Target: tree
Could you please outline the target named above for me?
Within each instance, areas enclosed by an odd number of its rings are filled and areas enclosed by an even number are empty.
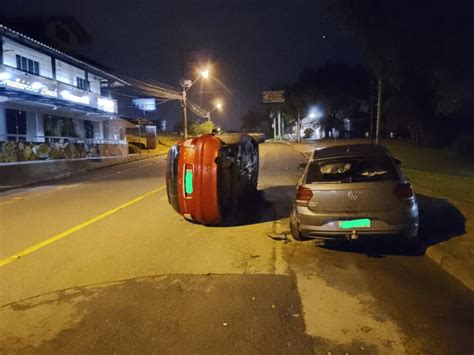
[[[196,136],[211,133],[214,127],[214,123],[211,121],[205,121],[207,122],[199,123],[195,123],[191,124],[190,129],[190,135],[192,136]]]
[[[421,143],[428,141],[427,133],[432,125],[433,119],[438,115],[462,115],[469,114],[470,110],[465,108],[474,106],[474,71],[472,65],[474,61],[474,53],[470,48],[471,38],[474,31],[474,7],[472,1],[463,0],[456,2],[456,6],[447,6],[443,2],[402,0],[394,1],[366,0],[333,0],[332,13],[348,32],[360,43],[367,62],[373,73],[384,81],[384,92],[389,92],[400,101],[409,102],[408,106],[402,109],[389,104],[384,110],[384,114],[392,119],[403,121],[405,117],[395,115],[402,110],[411,119],[413,138]]]
[[[184,126],[183,121],[177,121],[179,122],[175,123],[174,128],[175,131],[181,134],[182,133],[184,132]]]
[[[363,66],[352,66],[341,63],[333,62],[329,62],[324,65],[316,69],[307,68],[303,70],[298,79],[295,83],[287,88],[286,102],[279,107],[285,116],[292,117],[292,124],[296,119],[298,114],[303,118],[307,116],[316,105],[323,114],[323,117],[317,117],[310,125],[314,128],[318,126],[324,127],[327,135],[330,128],[340,129],[342,124],[342,119],[348,118],[357,113],[364,107],[368,107],[370,74]]]
[[[268,115],[261,112],[253,111],[248,110],[240,119],[241,123],[241,130],[245,132],[259,132],[268,133],[270,124],[269,125],[269,120]]]

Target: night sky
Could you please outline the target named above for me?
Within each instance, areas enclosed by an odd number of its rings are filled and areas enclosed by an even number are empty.
[[[120,1],[116,0],[2,0],[0,5],[3,17],[29,17],[74,16],[93,38],[93,42],[81,51],[84,55],[101,63],[119,73],[138,78],[147,78],[178,87],[181,74],[181,54],[183,50],[203,49],[211,52],[213,56],[213,75],[221,81],[231,90],[232,94],[221,95],[227,104],[224,112],[214,114],[213,119],[226,128],[236,128],[240,126],[239,117],[249,109],[259,109],[262,90],[293,82],[304,67],[317,67],[329,60],[334,60],[353,64],[361,61],[357,46],[339,30],[336,24],[329,22],[327,14],[328,0],[199,0],[175,1],[149,0]],[[181,119],[177,103],[167,103],[160,106],[154,117],[168,119],[170,129],[176,120]],[[191,88],[191,98],[208,109],[213,95],[200,93],[201,86]],[[201,89],[205,91],[224,91],[214,82]]]

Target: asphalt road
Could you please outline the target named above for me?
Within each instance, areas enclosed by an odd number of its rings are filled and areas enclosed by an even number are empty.
[[[168,205],[164,184],[164,156],[99,170],[66,180],[0,195],[0,352],[9,353],[205,353],[286,353],[349,354],[394,353],[470,354],[474,352],[474,296],[423,255],[410,255],[394,241],[329,245],[312,242],[277,241],[268,237],[288,230],[287,221],[299,172],[296,166],[306,158],[288,144],[266,143],[261,146],[260,198],[250,203],[234,227],[206,227],[186,222]]]

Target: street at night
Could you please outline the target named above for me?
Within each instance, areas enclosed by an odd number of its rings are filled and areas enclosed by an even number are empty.
[[[474,301],[470,292],[425,256],[409,255],[394,242],[331,246],[312,241],[300,242],[270,239],[288,230],[288,217],[298,176],[297,165],[307,159],[290,145],[281,143],[261,144],[261,173],[259,185],[261,197],[250,213],[244,213],[242,225],[227,227],[207,227],[186,222],[169,207],[164,187],[165,155],[91,172],[77,177],[2,194],[0,207],[2,224],[2,259],[33,246],[27,254],[1,267],[1,347],[6,353],[30,351],[48,354],[62,352],[85,353],[347,353],[465,353],[472,350],[471,334],[474,322]],[[77,226],[77,230],[50,244],[41,244]],[[132,201],[129,205],[104,218],[98,216]]]
[[[474,354],[474,14],[474,1],[392,0],[135,0],[0,0],[0,354],[304,354],[331,355],[366,354]]]

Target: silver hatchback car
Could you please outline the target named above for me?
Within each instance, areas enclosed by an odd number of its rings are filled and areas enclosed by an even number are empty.
[[[360,236],[399,235],[415,241],[418,233],[419,221],[418,206],[411,185],[403,175],[399,167],[400,161],[393,157],[386,148],[380,145],[363,144],[328,147],[314,151],[297,186],[295,203],[290,218],[290,229],[295,240],[303,240],[308,238],[323,239],[356,239]]]

